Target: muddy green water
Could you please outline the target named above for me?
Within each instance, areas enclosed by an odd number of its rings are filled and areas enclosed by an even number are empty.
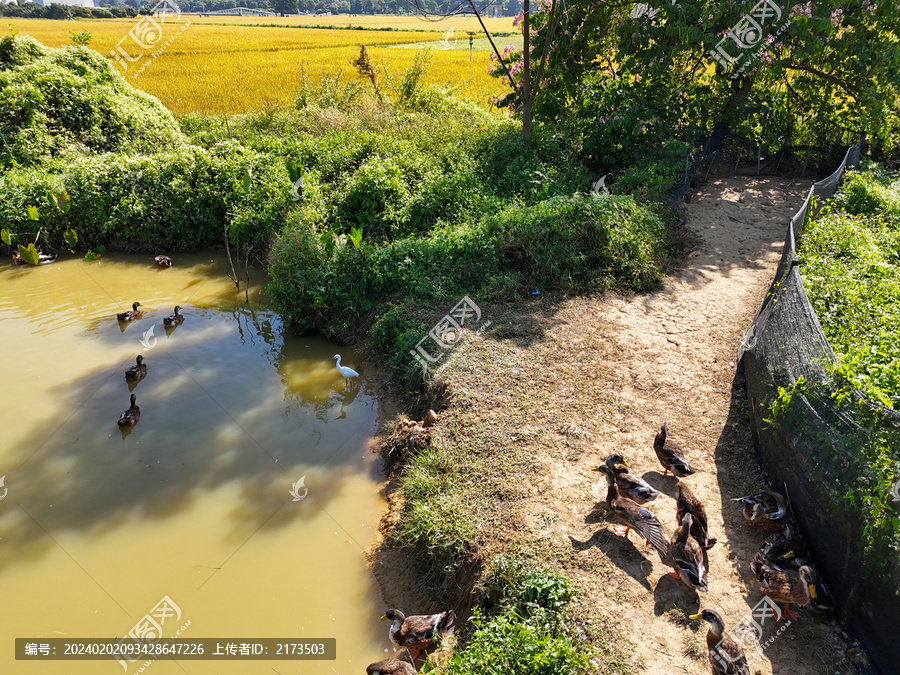
[[[0,339],[5,363],[0,405],[3,432],[0,444],[0,589],[0,672],[66,674],[138,673],[143,660],[124,667],[112,660],[32,662],[14,661],[14,637],[123,637],[166,596],[181,611],[160,625],[163,635],[202,638],[337,638],[336,661],[156,661],[141,673],[265,673],[360,674],[390,647],[379,593],[364,561],[364,551],[373,543],[384,504],[379,492],[380,473],[368,444],[375,429],[378,407],[364,368],[352,351],[321,339],[295,336],[260,297],[261,275],[252,280],[249,305],[227,277],[224,252],[175,256],[175,267],[162,271],[146,256],[111,255],[91,262],[73,258],[31,269],[0,261]],[[134,391],[142,418],[130,432],[121,432],[116,423]],[[123,373],[142,353],[149,372],[141,382],[130,386]],[[347,387],[330,358],[337,353],[362,376]],[[114,315],[140,300],[143,318],[120,325]],[[181,304],[185,323],[167,331],[161,321]]]

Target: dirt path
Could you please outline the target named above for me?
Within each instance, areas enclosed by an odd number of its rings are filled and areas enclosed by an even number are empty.
[[[569,546],[572,560],[599,613],[618,618],[618,628],[636,644],[633,653],[643,673],[709,673],[705,650],[705,627],[695,633],[681,618],[701,607],[718,610],[729,627],[745,617],[762,596],[749,571],[749,560],[767,534],[746,524],[731,497],[744,495],[762,485],[753,456],[740,387],[733,387],[737,347],[767,289],[780,254],[786,223],[801,203],[809,183],[738,178],[711,182],[697,194],[687,208],[687,226],[699,240],[686,265],[665,280],[662,290],[643,296],[576,299],[555,315],[548,339],[581,347],[564,370],[585,371],[591,396],[602,404],[594,418],[577,422],[588,432],[582,444],[568,431],[585,453],[578,461],[556,462],[551,488],[525,506],[523,515],[537,530],[553,516],[554,525],[543,534]],[[628,542],[608,530],[605,509],[599,506],[585,518],[585,500],[598,474],[587,471],[614,451],[621,452],[645,479],[666,494],[650,506],[670,531],[676,527],[674,497],[676,480],[663,476],[651,444],[661,422],[668,421],[671,437],[680,443],[700,471],[685,481],[707,508],[712,534],[720,541],[709,553],[710,593],[698,594],[670,577],[654,551],[633,534]],[[807,609],[764,652],[748,653],[753,672],[786,674],[851,672],[840,667],[832,622]],[[557,390],[561,401],[546,400],[547,409],[565,409],[566,391]],[[605,498],[605,482],[592,489],[599,501]],[[556,372],[559,379],[578,378],[577,372]],[[764,639],[774,636],[778,627],[764,626]]]

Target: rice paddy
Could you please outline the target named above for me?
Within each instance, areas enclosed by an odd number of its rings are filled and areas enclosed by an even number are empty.
[[[427,22],[415,17],[360,16],[304,17],[202,17],[184,14],[176,21],[170,19],[143,38],[144,50],[129,35],[140,19],[79,20],[75,22],[40,19],[11,19],[7,21],[22,34],[31,35],[47,46],[59,47],[71,44],[70,31],[89,31],[93,37],[89,47],[110,59],[110,53],[118,44],[128,56],[117,61],[117,67],[132,85],[157,97],[177,115],[194,113],[224,115],[244,113],[280,105],[291,105],[304,77],[315,82],[322,75],[342,72],[344,80],[357,77],[351,62],[358,55],[360,45],[366,45],[371,59],[389,87],[399,80],[423,47],[432,46],[429,68],[423,79],[427,83],[451,87],[455,93],[486,106],[490,98],[507,90],[501,81],[488,75],[489,46],[485,39],[476,39],[470,61],[467,30],[476,30],[478,21],[470,17],[457,17],[438,22]],[[511,18],[485,20],[490,30],[502,33],[513,31]],[[331,25],[335,28],[310,28],[306,25]]]

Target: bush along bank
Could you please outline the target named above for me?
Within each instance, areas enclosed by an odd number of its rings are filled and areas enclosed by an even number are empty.
[[[845,446],[859,452],[843,486],[846,496],[865,515],[858,542],[875,577],[896,566],[900,538],[900,414],[886,412],[882,406],[896,412],[900,398],[900,355],[895,346],[900,327],[900,228],[900,184],[879,166],[870,164],[862,170],[848,174],[841,188],[824,208],[821,217],[806,224],[797,249],[803,263],[802,275],[807,294],[837,360],[832,365],[828,392],[803,392],[811,396],[825,396],[846,408],[855,423],[844,439]]]

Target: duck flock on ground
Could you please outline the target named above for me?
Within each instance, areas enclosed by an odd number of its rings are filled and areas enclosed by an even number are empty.
[[[607,486],[606,507],[622,523],[611,529],[624,537],[633,528],[658,552],[662,563],[673,568],[669,574],[697,592],[709,592],[707,551],[718,542],[709,535],[708,521],[704,506],[692,493],[683,479],[695,473],[681,448],[668,437],[668,425],[664,423],[654,440],[654,450],[667,475],[670,471],[678,480],[676,491],[676,521],[680,524],[670,537],[656,515],[644,505],[656,499],[661,493],[633,472],[620,454],[611,455],[596,470],[605,474]],[[810,561],[809,553],[790,516],[788,502],[782,494],[765,489],[757,494],[733,499],[742,504],[744,517],[750,523],[772,532],[749,563],[763,594],[773,602],[775,620],[799,618],[789,605],[803,607],[813,604],[825,608],[830,607],[829,595]],[[710,623],[707,635],[708,656],[714,675],[751,675],[744,650],[726,631],[722,616],[710,609],[704,609],[689,618]],[[784,603],[784,610],[780,609],[776,603]]]

